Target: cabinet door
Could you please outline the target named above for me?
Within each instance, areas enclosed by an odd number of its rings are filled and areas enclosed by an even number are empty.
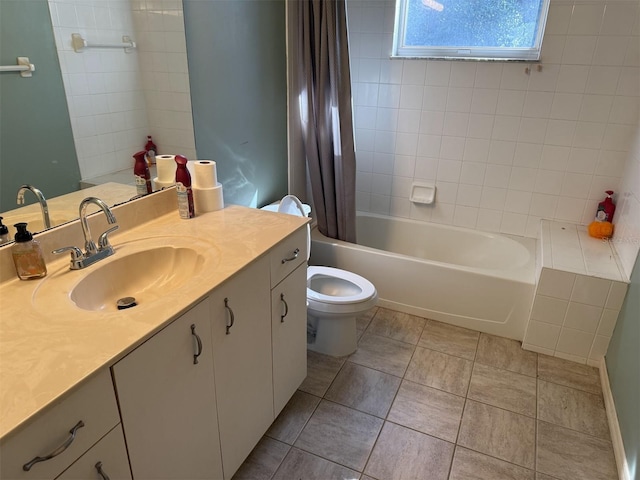
[[[0,440],[0,478],[15,480],[38,480],[55,478],[119,423],[118,407],[109,369],[104,368],[73,391],[48,408],[29,423],[12,434]],[[23,465],[28,463],[32,465],[28,471],[23,470]]]
[[[138,479],[221,479],[222,474],[217,420],[208,301],[203,301],[150,339],[112,367],[120,406],[122,420],[133,476]]]
[[[122,429],[119,424],[56,479],[59,480],[104,480],[106,477],[114,480],[132,480]]]
[[[305,262],[272,290],[271,304],[272,308],[272,341],[273,363],[274,403],[275,416],[277,416],[307,375],[306,357],[307,352],[306,333],[307,316],[306,311],[306,276],[307,266]]]
[[[224,478],[229,480],[248,455],[274,419],[273,402],[271,342],[269,267],[268,257],[263,257],[220,287],[215,289],[210,296],[214,350],[214,365]]]

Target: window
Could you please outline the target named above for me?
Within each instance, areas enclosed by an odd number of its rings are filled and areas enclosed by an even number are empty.
[[[481,59],[520,60],[538,61],[547,13],[550,0],[397,0],[393,50],[393,55],[401,57]]]

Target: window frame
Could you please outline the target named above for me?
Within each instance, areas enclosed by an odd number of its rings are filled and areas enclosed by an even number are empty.
[[[426,59],[467,60],[490,61],[514,61],[535,62],[540,59],[542,44],[549,8],[550,0],[542,0],[541,12],[539,19],[534,46],[526,48],[520,47],[444,47],[422,46],[408,46],[400,44],[405,37],[408,0],[396,0],[396,7],[394,25],[392,52],[391,57],[405,59],[409,58]]]

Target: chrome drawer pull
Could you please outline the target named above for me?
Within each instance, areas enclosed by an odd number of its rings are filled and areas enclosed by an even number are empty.
[[[74,440],[78,429],[84,426],[84,423],[81,419],[69,432],[71,435],[64,443],[49,454],[43,457],[37,456],[27,463],[23,465],[23,470],[28,471],[37,463],[49,460],[57,456],[66,450],[71,444]]]
[[[281,293],[281,300],[284,305],[285,309],[284,313],[281,316],[281,323],[284,323],[284,319],[288,314],[289,308],[287,303],[284,297],[284,295],[285,294]]]
[[[102,480],[110,480],[109,476],[103,471],[102,466],[102,461],[101,463],[100,461],[95,464],[95,467],[98,473],[102,478]]]
[[[234,313],[232,309],[228,305],[228,298],[225,298],[224,301],[225,309],[227,309],[229,313],[230,317],[230,322],[226,326],[226,334],[229,336],[231,327],[233,327],[234,323]]]
[[[203,350],[202,344],[201,340],[199,336],[195,331],[195,324],[191,324],[191,332],[194,337],[195,337],[197,344],[198,349],[196,353],[192,356],[194,357],[193,362],[194,364],[198,364],[198,358],[201,354]]]
[[[284,264],[287,262],[295,260],[298,256],[300,252],[300,249],[298,248],[297,247],[294,251],[292,256],[282,259],[282,264]]]

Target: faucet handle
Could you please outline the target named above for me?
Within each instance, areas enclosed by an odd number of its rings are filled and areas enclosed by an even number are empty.
[[[52,251],[53,254],[60,254],[69,251],[71,254],[72,261],[77,259],[82,258],[83,254],[80,248],[73,246],[66,246]]]
[[[98,243],[98,250],[100,251],[106,249],[110,247],[108,236],[110,234],[119,228],[119,225],[115,225],[104,232],[100,235]]]
[[[71,259],[71,269],[77,269],[79,264],[82,260],[84,256],[80,248],[73,246],[66,246],[52,251],[53,254],[60,254],[69,251]]]

